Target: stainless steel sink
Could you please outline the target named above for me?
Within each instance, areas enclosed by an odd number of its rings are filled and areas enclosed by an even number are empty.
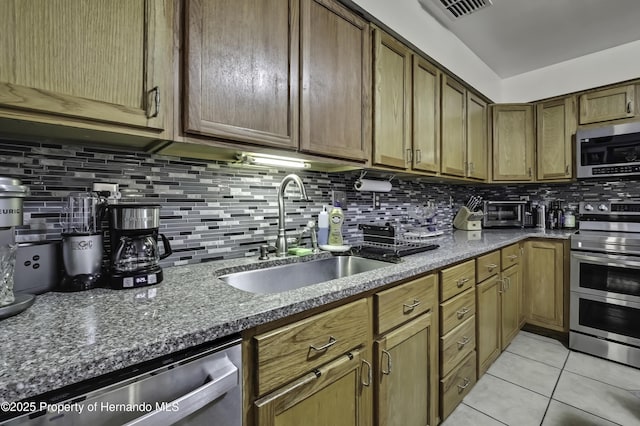
[[[392,265],[391,263],[352,256],[336,256],[329,258],[321,259],[235,273],[219,276],[221,280],[234,287],[248,292],[265,294],[282,292],[353,275]]]

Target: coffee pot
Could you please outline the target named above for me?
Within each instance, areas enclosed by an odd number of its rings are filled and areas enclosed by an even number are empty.
[[[115,289],[132,288],[160,283],[163,279],[163,272],[158,262],[172,254],[170,243],[164,235],[159,233],[159,217],[160,205],[150,204],[123,203],[110,206],[110,225],[109,234],[111,250],[110,259],[110,286]],[[158,245],[158,239],[162,240],[162,252],[161,254]]]

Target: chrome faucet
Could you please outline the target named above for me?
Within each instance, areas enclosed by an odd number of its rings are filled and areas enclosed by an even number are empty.
[[[286,187],[290,182],[294,182],[298,187],[301,193],[301,200],[308,200],[308,199],[304,185],[300,177],[295,174],[286,175],[281,182],[278,189],[278,209],[279,213],[278,220],[278,234],[276,242],[276,256],[283,256],[287,254],[288,250],[285,229],[285,217],[284,194]]]

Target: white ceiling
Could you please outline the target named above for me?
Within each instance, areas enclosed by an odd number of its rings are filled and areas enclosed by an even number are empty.
[[[429,13],[451,31],[483,61],[501,77],[506,78],[630,42],[640,40],[640,0],[493,0],[493,5],[454,21],[448,18],[436,4],[439,0],[415,0]]]

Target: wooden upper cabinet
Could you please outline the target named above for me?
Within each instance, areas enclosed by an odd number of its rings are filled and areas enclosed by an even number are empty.
[[[436,173],[440,172],[440,71],[433,65],[414,53],[413,58],[413,114],[412,118],[413,128],[413,155],[412,169],[417,170]]]
[[[307,152],[365,162],[369,159],[371,142],[371,52],[370,29],[368,22],[333,0],[301,0],[301,35],[302,39],[301,82],[301,132],[300,150]],[[273,24],[262,15],[261,20],[268,28]],[[271,2],[256,2],[268,4],[270,9]]]
[[[441,173],[447,175],[465,177],[466,170],[466,90],[463,85],[443,74],[442,79],[441,101],[442,105],[441,114]]]
[[[384,32],[376,28],[374,32],[374,43],[375,47],[374,58],[374,149],[373,164],[403,169],[409,168],[411,160],[411,87],[412,57],[411,52],[407,47]]]
[[[493,179],[495,181],[533,181],[534,147],[534,138],[533,105],[529,104],[500,104],[492,106]]]
[[[3,35],[0,39],[0,107],[22,110],[17,116],[28,120],[53,116],[55,124],[66,124],[65,117],[93,122],[117,124],[142,129],[151,129],[157,133],[165,128],[167,97],[173,91],[169,89],[170,54],[171,8],[165,0],[90,0],[79,2],[74,0],[41,1],[31,0],[2,0],[0,4],[0,25],[3,29]]]
[[[613,120],[633,117],[637,115],[636,94],[636,86],[632,84],[582,94],[579,99],[579,124],[586,124]]]
[[[186,2],[186,25],[185,104],[185,132],[278,147],[298,148],[298,63],[299,41],[298,0],[278,0],[257,2],[252,0],[218,1],[211,0],[191,0]]]
[[[537,112],[537,140],[536,144],[537,156],[537,171],[536,176],[538,181],[553,180],[566,180],[572,178],[573,162],[572,148],[573,136],[576,130],[575,96],[536,104]]]
[[[488,179],[488,171],[487,167],[488,157],[487,130],[487,104],[482,99],[470,92],[467,92],[467,118],[466,122],[467,130],[467,177],[475,179],[484,180]]]

